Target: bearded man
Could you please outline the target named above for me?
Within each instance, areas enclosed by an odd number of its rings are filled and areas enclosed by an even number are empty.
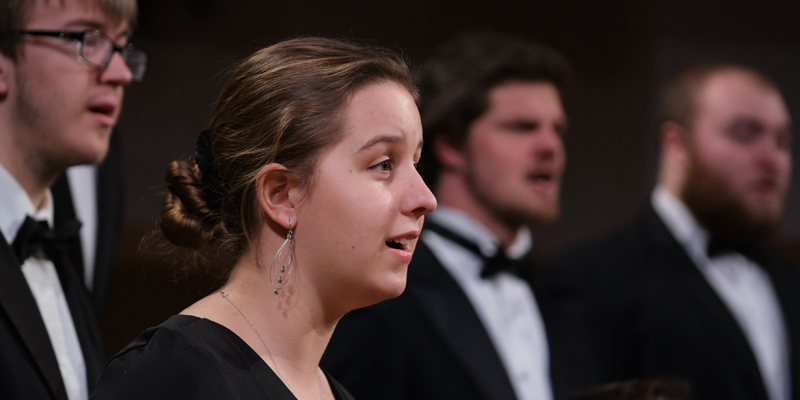
[[[777,85],[756,70],[733,64],[706,64],[687,69],[669,84],[662,100],[662,123],[660,129],[660,167],[657,185],[643,214],[630,226],[602,239],[569,250],[548,266],[549,284],[562,301],[582,306],[606,381],[661,376],[679,376],[691,382],[696,399],[759,400],[800,400],[800,269],[764,247],[779,229],[791,176],[791,118]]]

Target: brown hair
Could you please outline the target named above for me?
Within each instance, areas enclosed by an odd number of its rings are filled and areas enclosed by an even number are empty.
[[[695,65],[683,70],[674,78],[667,83],[662,93],[660,104],[660,124],[667,122],[674,122],[686,128],[691,128],[697,115],[698,101],[699,96],[706,83],[713,75],[723,72],[731,71],[740,72],[751,76],[766,87],[778,90],[776,85],[770,78],[753,68],[746,66],[729,62],[706,62]]]
[[[47,2],[56,0],[3,0],[0,4],[0,53],[13,60],[17,59],[19,46],[21,42],[21,36],[19,32],[23,30],[35,2]],[[103,11],[114,24],[127,20],[132,31],[137,21],[137,0],[77,0],[79,1],[92,3]],[[66,0],[59,0],[63,7]]]
[[[443,136],[449,143],[460,149],[466,141],[470,125],[488,109],[488,93],[495,87],[510,81],[531,81],[552,83],[563,97],[574,81],[570,65],[560,53],[544,45],[516,37],[487,31],[462,33],[440,46],[433,57],[421,67],[419,78],[419,84],[422,95],[420,110],[425,141],[432,144],[437,136]],[[440,168],[438,161],[432,152],[432,145],[423,148],[420,171],[429,187],[434,187]]]
[[[237,66],[226,83],[218,100],[208,137],[215,183],[202,188],[209,177],[203,177],[197,162],[175,161],[166,170],[166,180],[169,191],[163,202],[161,228],[167,239],[177,246],[199,249],[219,243],[231,266],[248,248],[250,239],[254,237],[266,216],[258,206],[255,191],[255,181],[262,166],[275,162],[282,165],[308,189],[312,182],[314,168],[321,152],[341,140],[344,122],[344,109],[353,93],[363,86],[384,81],[397,82],[417,97],[408,67],[397,54],[387,49],[330,39],[312,37],[288,40],[258,51]]]

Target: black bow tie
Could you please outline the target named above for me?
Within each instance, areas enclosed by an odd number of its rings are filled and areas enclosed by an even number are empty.
[[[507,272],[519,276],[521,271],[526,267],[526,256],[518,260],[508,258],[502,248],[498,248],[494,256],[490,257],[484,256],[477,244],[437,224],[430,222],[425,222],[425,228],[430,230],[468,250],[480,257],[483,261],[483,268],[481,272],[481,278],[487,279],[497,275],[499,272]]]
[[[762,259],[761,255],[756,246],[745,243],[734,242],[718,237],[712,237],[709,241],[707,248],[707,254],[709,259],[713,259],[727,254],[736,253],[740,254],[749,259],[757,263],[761,263]]]
[[[29,216],[27,216],[22,226],[19,230],[13,243],[12,248],[16,257],[21,265],[41,248],[52,261],[57,257],[58,252],[63,252],[65,247],[71,243],[77,236],[81,227],[81,223],[75,219],[68,220],[55,229],[50,229],[47,222],[33,219]]]

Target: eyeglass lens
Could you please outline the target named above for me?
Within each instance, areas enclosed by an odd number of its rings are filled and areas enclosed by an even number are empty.
[[[87,31],[84,35],[81,44],[81,56],[84,60],[93,65],[100,68],[104,68],[108,66],[115,50],[116,45],[111,38],[97,31]],[[140,81],[144,75],[147,59],[146,53],[129,45],[122,48],[120,52],[127,66],[130,70],[133,76],[133,81]]]

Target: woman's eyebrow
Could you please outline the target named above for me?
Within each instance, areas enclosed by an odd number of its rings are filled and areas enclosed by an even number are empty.
[[[405,142],[405,138],[401,135],[397,134],[386,134],[377,136],[369,140],[359,151],[360,152],[364,151],[379,144],[401,144]]]

